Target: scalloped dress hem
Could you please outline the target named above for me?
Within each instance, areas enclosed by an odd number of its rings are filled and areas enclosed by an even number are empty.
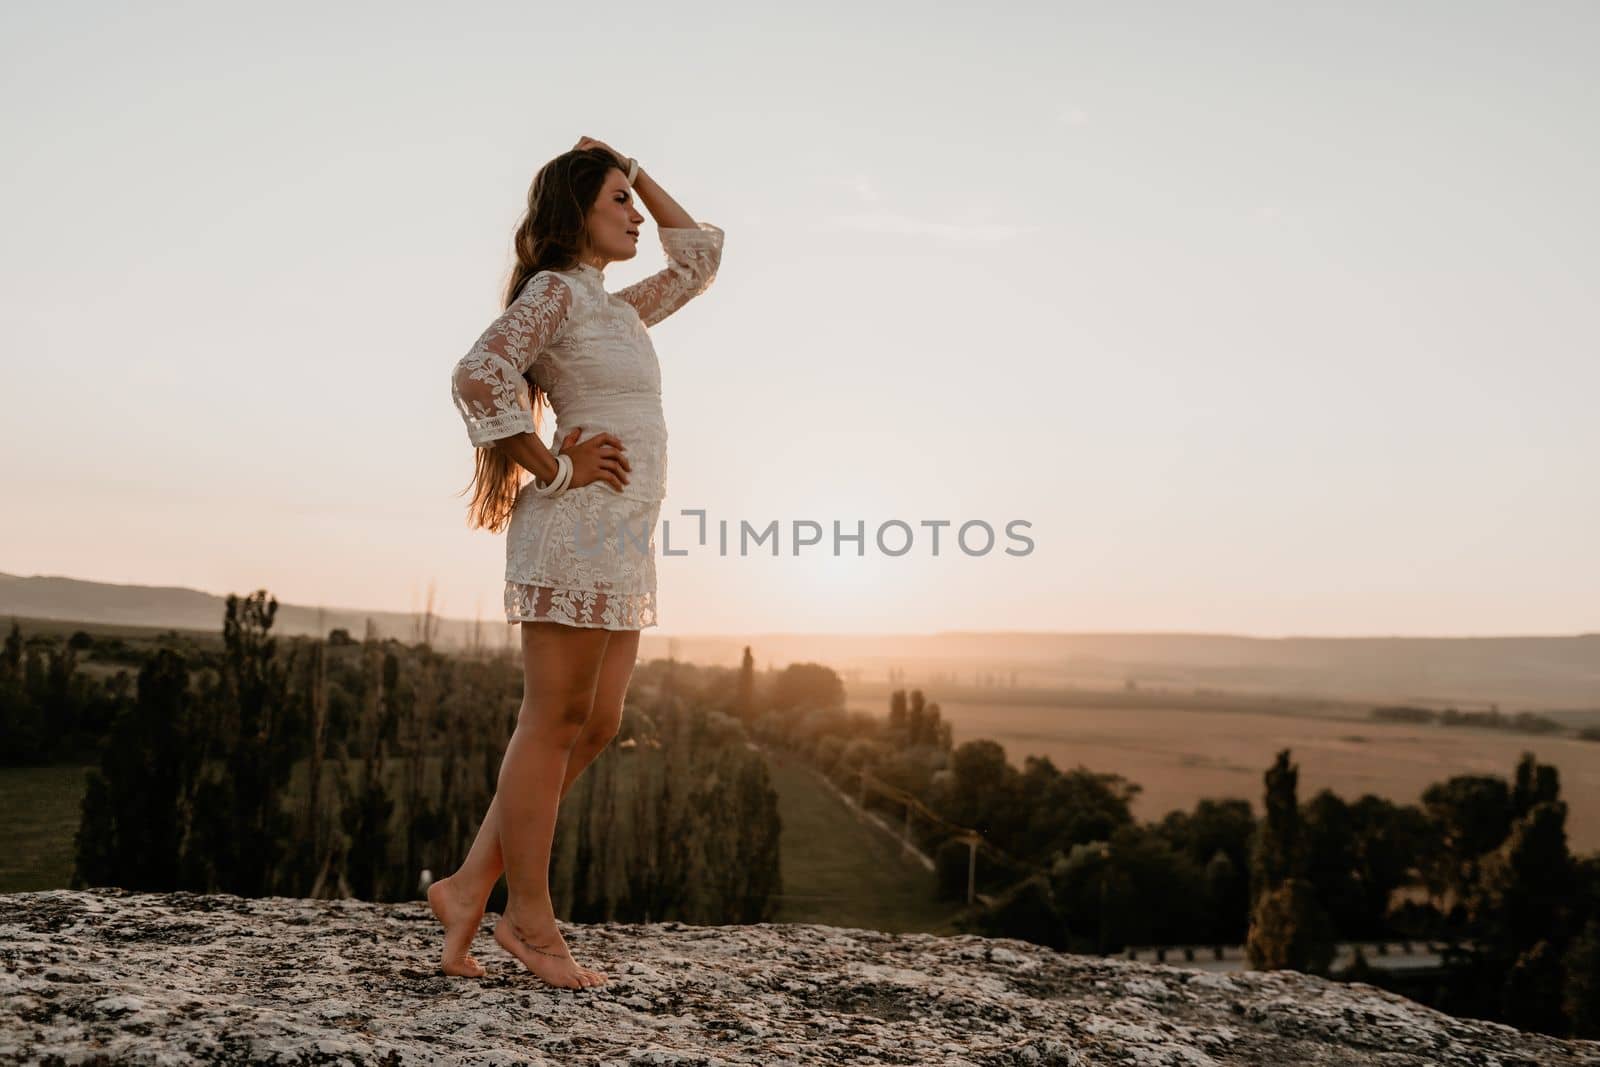
[[[640,630],[658,625],[655,592],[624,594],[571,589],[555,586],[507,581],[505,589],[506,623],[533,622],[553,622],[578,628],[617,630]]]

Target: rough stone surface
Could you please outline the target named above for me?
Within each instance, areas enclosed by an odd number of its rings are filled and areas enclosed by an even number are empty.
[[[1342,984],[1288,972],[1219,975],[1177,967],[1068,955],[1012,940],[891,934],[804,924],[697,927],[677,923],[562,925],[576,956],[610,973],[610,984],[584,992],[548,988],[492,943],[487,922],[474,951],[491,971],[485,980],[446,978],[434,967],[439,931],[424,905],[138,893],[59,891],[0,896],[0,1060],[49,1063],[504,1064],[736,1064],[1207,1065],[1211,1064],[1531,1067],[1600,1063],[1600,1042],[1559,1041],[1488,1022],[1455,1019],[1369,986]]]

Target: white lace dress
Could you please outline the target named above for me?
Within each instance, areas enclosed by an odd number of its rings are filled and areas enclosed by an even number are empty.
[[[632,467],[622,493],[598,480],[548,499],[535,496],[530,479],[519,488],[507,532],[505,606],[507,621],[553,621],[580,627],[626,630],[657,626],[655,528],[666,486],[667,434],[662,408],[660,366],[647,330],[709,287],[720,263],[724,232],[709,222],[691,229],[657,228],[668,263],[664,270],[612,294],[605,289],[603,272],[586,264],[564,271],[540,271],[527,281],[517,299],[494,321],[452,371],[452,396],[475,447],[534,429],[529,380],[543,388],[557,417],[552,450],[573,427],[582,427],[580,441],[606,430],[621,439]]]

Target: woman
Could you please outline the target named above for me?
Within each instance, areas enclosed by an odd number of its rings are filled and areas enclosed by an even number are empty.
[[[647,330],[710,286],[720,262],[723,230],[694,220],[636,164],[601,142],[586,137],[538,171],[515,240],[517,260],[500,314],[452,371],[452,395],[477,451],[468,526],[508,531],[505,604],[508,622],[520,622],[526,688],[514,732],[502,759],[497,790],[468,855],[456,873],[428,887],[430,906],[445,928],[442,969],[447,974],[481,978],[485,969],[468,953],[492,889],[504,869],[510,889],[506,911],[494,929],[495,940],[545,982],[569,989],[600,985],[607,977],[574,961],[558,928],[547,882],[559,799],[617,732],[642,628],[656,625],[654,527],[665,492],[667,435],[661,406],[659,365]],[[635,192],[655,220],[668,262],[665,270],[612,294],[604,286],[604,267],[636,256],[641,222]],[[555,452],[544,446],[537,418],[545,395],[556,413]]]

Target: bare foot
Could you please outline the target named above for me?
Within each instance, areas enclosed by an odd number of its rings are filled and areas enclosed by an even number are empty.
[[[482,965],[468,953],[483,915],[482,903],[458,897],[448,877],[431,883],[428,889],[428,898],[431,910],[445,928],[444,946],[440,969],[447,975],[481,978],[486,972]]]
[[[508,911],[495,926],[493,936],[500,945],[523,963],[526,968],[547,983],[562,988],[589,988],[607,982],[606,974],[578,965],[571,955],[552,914],[542,921],[520,925]]]

